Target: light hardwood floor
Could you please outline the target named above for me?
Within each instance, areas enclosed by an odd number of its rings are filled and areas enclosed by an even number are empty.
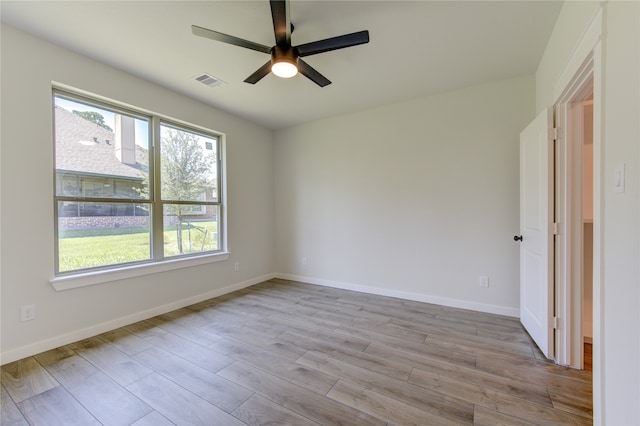
[[[2,412],[0,422],[3,426],[28,424],[41,425],[245,425],[278,424],[297,425],[406,425],[477,424],[481,425],[592,424],[591,373],[564,368],[545,361],[517,319],[276,279],[3,366],[2,371]]]

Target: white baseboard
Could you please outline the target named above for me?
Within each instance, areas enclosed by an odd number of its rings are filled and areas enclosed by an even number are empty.
[[[275,273],[273,277],[282,279],[296,281],[313,284],[365,293],[391,297],[457,308],[472,310],[482,312],[519,318],[520,314],[518,309],[496,305],[486,304],[476,302],[432,296],[425,294],[415,293],[361,285],[328,280],[305,276],[279,273]]]
[[[46,351],[75,342],[140,321],[197,303],[257,284],[268,280],[274,278],[274,274],[268,274],[221,288],[156,307],[82,329],[73,331],[68,333],[43,340],[24,346],[6,351],[0,353],[0,365],[22,359]]]

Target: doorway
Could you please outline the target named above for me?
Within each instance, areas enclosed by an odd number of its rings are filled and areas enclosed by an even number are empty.
[[[561,323],[555,334],[556,362],[579,369],[591,369],[594,340],[594,245],[595,239],[594,226],[598,226],[593,214],[597,210],[598,200],[594,184],[594,155],[600,147],[595,129],[593,61],[589,60],[575,78],[572,86],[555,106],[557,134],[555,145],[555,220],[563,230],[557,234],[554,242],[555,260],[555,312]]]
[[[513,238],[520,243],[520,321],[546,357],[554,360],[559,364],[581,369],[590,364],[592,350],[585,353],[585,348],[598,351],[598,292],[593,290],[599,288],[598,270],[600,192],[596,190],[599,186],[600,119],[600,99],[594,81],[593,55],[584,64],[553,109],[544,111],[521,132],[520,139],[520,234]]]

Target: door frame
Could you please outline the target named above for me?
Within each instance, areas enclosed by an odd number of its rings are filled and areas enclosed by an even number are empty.
[[[555,189],[555,221],[559,223],[560,231],[556,237],[555,248],[556,315],[561,323],[556,332],[556,362],[579,369],[583,369],[583,343],[582,310],[583,290],[582,286],[583,274],[583,194],[584,190],[583,177],[584,102],[593,92],[593,58],[589,57],[577,76],[572,88],[564,99],[555,106],[558,133],[555,149]]]

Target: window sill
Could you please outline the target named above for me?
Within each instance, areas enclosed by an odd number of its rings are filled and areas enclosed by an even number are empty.
[[[160,262],[150,263],[128,266],[124,266],[120,268],[101,271],[96,271],[56,277],[50,280],[50,282],[56,291],[60,291],[83,287],[142,276],[162,272],[222,261],[229,259],[229,252],[223,252],[192,257],[164,260]]]

